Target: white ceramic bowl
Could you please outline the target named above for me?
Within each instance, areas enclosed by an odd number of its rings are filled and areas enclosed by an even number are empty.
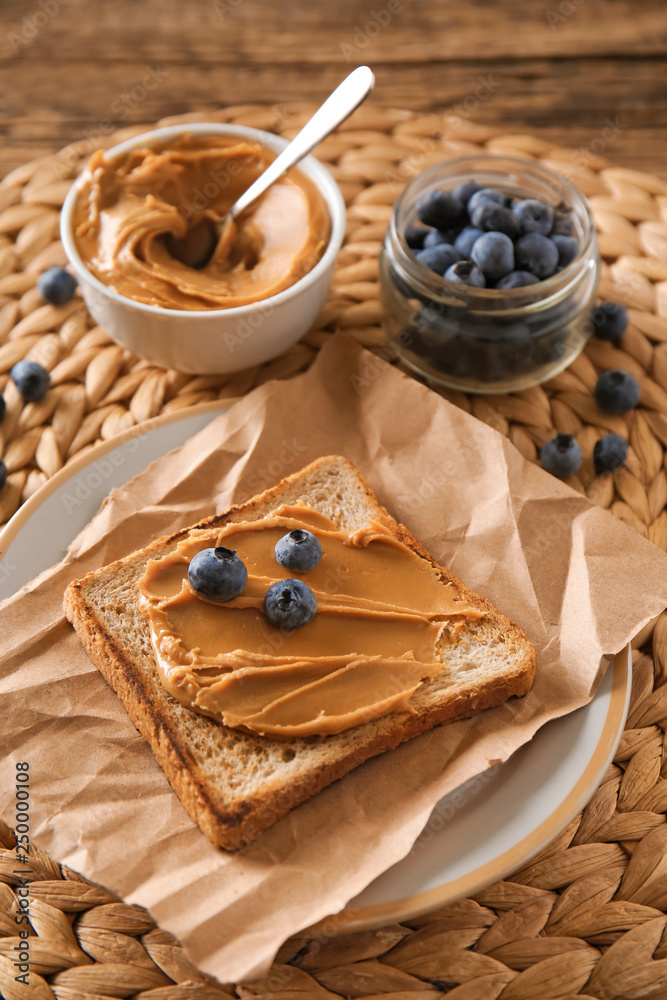
[[[277,294],[253,304],[233,308],[201,311],[174,310],[142,303],[121,295],[101,282],[88,270],[78,253],[72,233],[72,216],[79,185],[75,182],[64,203],[61,218],[61,236],[66,254],[75,272],[86,304],[92,316],[117,343],[157,365],[195,374],[234,372],[275,357],[299,339],[313,324],[324,303],[345,229],[345,207],[339,188],[330,173],[310,154],[300,162],[299,169],[315,183],[326,203],[331,219],[331,235],[323,256],[313,268],[293,285]],[[202,135],[232,135],[258,142],[279,154],[288,142],[272,133],[236,125],[198,123],[160,128],[132,138],[110,149],[106,155],[111,158],[137,148],[164,144],[187,132]]]

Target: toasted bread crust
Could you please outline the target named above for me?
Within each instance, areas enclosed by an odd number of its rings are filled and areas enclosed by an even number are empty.
[[[134,725],[150,744],[157,762],[191,817],[214,844],[232,850],[251,842],[257,835],[302,802],[365,761],[439,724],[465,718],[481,710],[499,705],[513,695],[524,696],[531,688],[535,670],[535,652],[520,628],[433,560],[405,526],[396,521],[378,502],[371,488],[353,464],[338,456],[326,456],[246,502],[152,542],[147,547],[69,584],[64,596],[64,609],[94,664],[120,698]],[[485,612],[485,621],[501,630],[504,637],[517,650],[510,669],[491,680],[476,683],[464,677],[435,705],[416,714],[396,713],[357,728],[361,737],[351,746],[341,746],[336,735],[322,738],[332,750],[328,760],[309,767],[289,784],[288,790],[265,787],[226,808],[212,787],[210,777],[194,759],[186,734],[178,723],[178,712],[190,712],[204,733],[231,732],[225,727],[181,706],[164,690],[164,703],[154,704],[148,690],[145,670],[132,661],[99,619],[85,593],[104,572],[115,573],[127,565],[163,554],[193,531],[223,525],[236,518],[260,514],[280,502],[285,490],[305,476],[333,463],[344,464],[346,475],[353,476],[364,495],[368,516],[386,526],[399,539],[436,567],[443,581],[453,583],[470,604]],[[244,733],[245,745],[285,745],[285,740]],[[302,752],[307,752],[308,740],[291,741]]]

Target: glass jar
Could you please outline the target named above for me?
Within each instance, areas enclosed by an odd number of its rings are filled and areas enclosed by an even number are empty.
[[[547,380],[568,366],[581,351],[592,329],[590,317],[599,279],[599,259],[594,221],[586,198],[569,181],[536,162],[481,154],[436,165],[411,180],[397,200],[380,256],[380,269],[383,324],[392,344],[406,364],[429,380],[451,388],[478,393],[499,393],[524,389]],[[573,261],[551,277],[529,286],[505,290],[471,287],[446,280],[420,262],[405,240],[406,227],[414,222],[417,198],[438,189],[449,189],[472,179],[481,187],[495,188],[512,197],[537,199],[569,215],[580,250]]]

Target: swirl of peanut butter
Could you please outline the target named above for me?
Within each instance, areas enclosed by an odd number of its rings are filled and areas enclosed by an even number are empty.
[[[262,145],[233,137],[184,135],[167,147],[135,149],[110,160],[101,150],[94,155],[82,176],[73,214],[73,232],[81,259],[94,276],[120,294],[142,303],[180,310],[203,310],[235,307],[261,301],[293,285],[316,265],[329,241],[331,224],[325,201],[312,181],[295,167],[282,177],[238,220],[232,250],[221,260],[214,256],[202,269],[188,266],[170,252],[170,237],[180,239],[211,221],[223,218],[229,208],[276,156]]]
[[[336,733],[394,712],[413,712],[410,700],[422,683],[447,669],[437,653],[442,639],[452,640],[465,618],[482,618],[485,612],[470,606],[453,585],[443,579],[436,567],[393,536],[383,525],[373,522],[361,530],[346,531],[325,515],[301,505],[283,505],[265,517],[194,532],[161,559],[149,561],[139,585],[140,607],[150,626],[152,645],[165,688],[184,704],[231,727],[241,727],[263,734],[288,737]],[[274,553],[276,541],[294,528],[306,528],[317,535],[324,553],[316,569],[300,575],[318,599],[316,617],[303,627],[287,632],[270,625],[262,612],[264,596],[271,583],[296,575],[278,565]],[[192,591],[187,579],[188,563],[197,551],[219,544],[236,550],[249,573],[243,594],[221,605],[203,600]]]

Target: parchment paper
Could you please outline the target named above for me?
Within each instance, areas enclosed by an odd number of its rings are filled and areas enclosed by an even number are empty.
[[[437,801],[446,793],[524,744],[547,721],[589,701],[601,676],[603,655],[615,653],[667,604],[667,556],[623,524],[524,459],[505,438],[339,334],[328,342],[307,374],[257,389],[178,450],[163,458],[111,497],[73,544],[66,558],[0,607],[2,742],[0,816],[12,824],[16,760],[30,762],[33,842],[63,862],[130,901],[146,905],[161,926],[177,935],[196,964],[226,982],[257,976],[287,936],[336,911],[378,875],[407,854]],[[231,854],[213,848],[190,820],[113,693],[92,665],[60,609],[67,582],[168,532],[245,499],[323,454],[344,454],[360,467],[383,502],[436,557],[523,627],[539,654],[536,681],[528,697],[425,734],[363,765],[292,812],[243,852]],[[74,481],[68,503],[77,498]]]

